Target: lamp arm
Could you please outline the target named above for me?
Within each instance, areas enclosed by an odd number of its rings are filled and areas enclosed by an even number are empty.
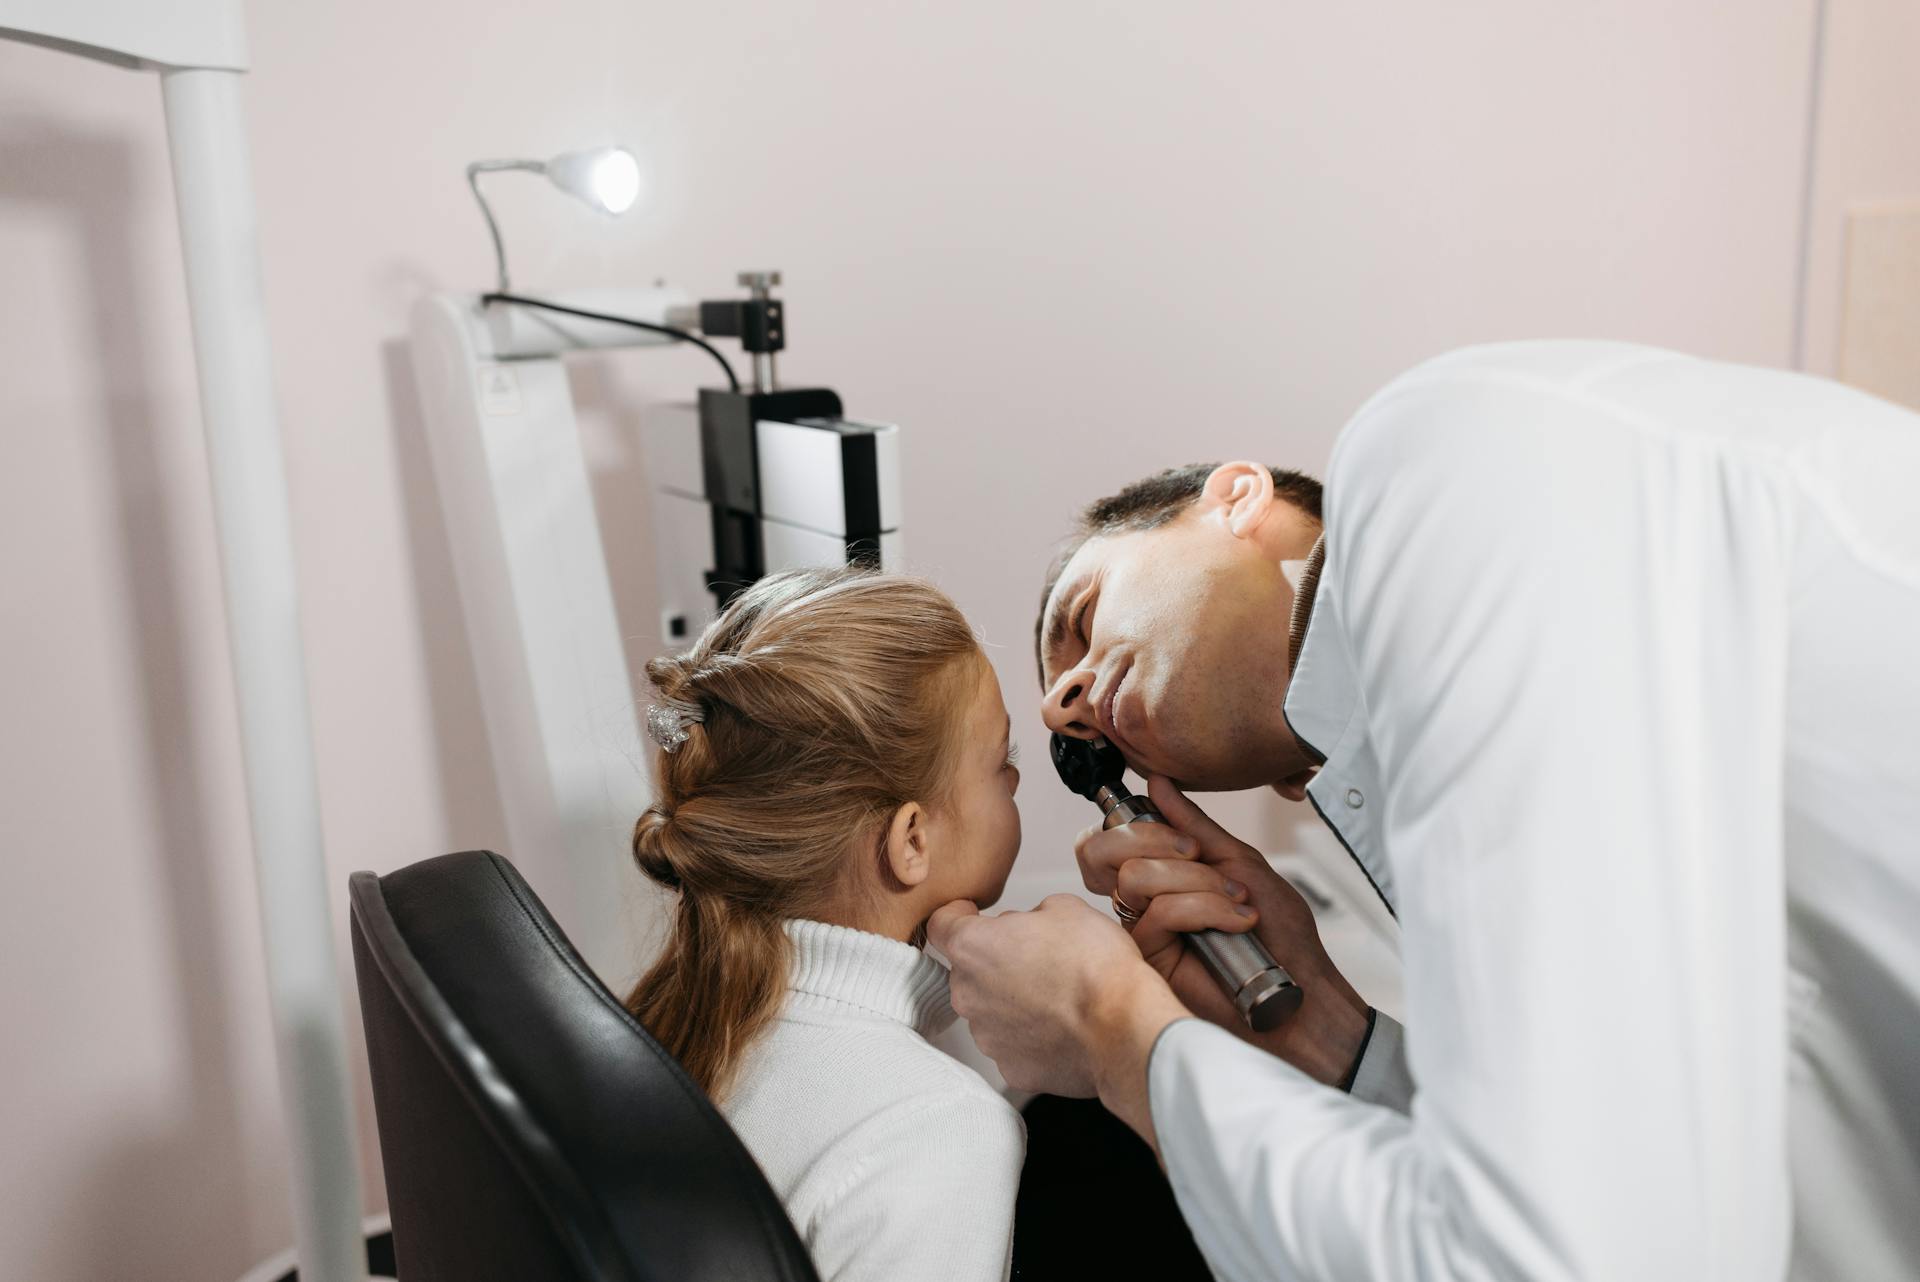
[[[497,279],[497,293],[508,293],[511,289],[503,241],[494,215],[479,185],[479,175],[483,173],[515,170],[539,173],[546,173],[545,162],[530,160],[488,160],[473,162],[466,167],[467,178],[490,234],[496,259]]]

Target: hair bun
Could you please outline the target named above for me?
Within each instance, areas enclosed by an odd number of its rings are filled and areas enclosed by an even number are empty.
[[[649,660],[645,666],[646,676],[666,701],[682,704],[698,704],[700,695],[697,685],[696,665],[690,654],[662,656]]]
[[[633,856],[638,867],[654,882],[668,889],[680,890],[683,881],[672,854],[673,834],[669,831],[673,816],[655,803],[643,811],[635,825],[632,841]]]

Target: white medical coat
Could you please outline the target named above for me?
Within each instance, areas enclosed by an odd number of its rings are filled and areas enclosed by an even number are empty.
[[[1328,1089],[1211,1025],[1185,1020],[1164,1033],[1149,1064],[1151,1108],[1167,1170],[1196,1238],[1221,1279],[1576,1279],[1614,1282],[1920,1279],[1920,415],[1825,381],[1614,344],[1531,343],[1465,350],[1417,368],[1380,392],[1342,433],[1328,476],[1325,569],[1285,713],[1299,736],[1327,758],[1310,795],[1402,921],[1406,1028],[1380,1017],[1349,1095]]]

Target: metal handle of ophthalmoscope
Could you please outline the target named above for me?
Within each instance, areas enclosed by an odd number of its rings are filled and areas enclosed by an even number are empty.
[[[1303,992],[1253,933],[1236,934],[1210,929],[1184,936],[1225,991],[1233,998],[1236,1008],[1252,1030],[1269,1031],[1299,1007]],[[1131,823],[1166,823],[1150,800],[1117,787],[1102,787],[1094,799],[1103,812],[1103,828],[1108,829]]]

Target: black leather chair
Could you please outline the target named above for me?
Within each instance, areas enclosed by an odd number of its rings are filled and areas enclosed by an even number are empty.
[[[352,940],[401,1282],[722,1282],[818,1282],[817,1275],[785,1211],[743,1145],[684,1071],[589,971],[531,890],[507,861],[487,851],[432,858],[382,877],[362,871],[351,878]]]

